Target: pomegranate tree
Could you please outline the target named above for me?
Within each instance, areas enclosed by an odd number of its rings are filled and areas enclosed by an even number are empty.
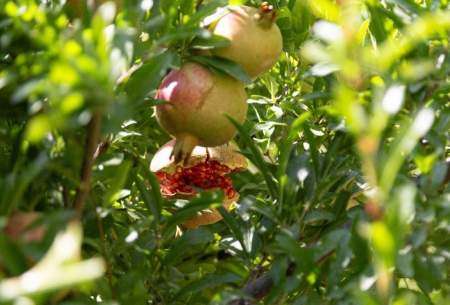
[[[173,153],[175,162],[182,161],[186,162],[193,148],[197,145],[208,147],[218,146],[226,143],[232,139],[237,131],[226,116],[228,115],[241,123],[245,121],[247,110],[247,96],[243,84],[234,78],[224,75],[214,73],[198,63],[186,63],[178,70],[173,70],[164,78],[158,90],[156,97],[169,102],[156,107],[157,118],[161,126],[168,132],[176,138]]]
[[[272,5],[265,2],[258,9],[253,7],[243,6],[232,6],[228,8],[229,12],[211,24],[210,29],[214,34],[222,36],[230,40],[230,45],[226,47],[214,49],[211,54],[231,60],[240,64],[251,78],[255,78],[270,69],[277,61],[282,51],[282,37],[278,26],[274,23],[276,15]]]
[[[224,193],[224,200],[223,204],[226,209],[230,208],[231,204],[239,198],[239,195],[234,188],[229,174],[247,168],[247,161],[240,153],[236,152],[237,148],[234,144],[228,144],[211,148],[196,146],[193,150],[185,165],[180,165],[176,164],[171,153],[175,143],[174,139],[164,145],[155,155],[152,160],[150,166],[150,170],[155,173],[159,180],[162,195],[167,198],[191,198],[196,195],[198,191],[217,189],[222,189]],[[215,209],[207,209],[182,224],[187,228],[195,228],[201,225],[214,223],[222,219],[221,214]]]

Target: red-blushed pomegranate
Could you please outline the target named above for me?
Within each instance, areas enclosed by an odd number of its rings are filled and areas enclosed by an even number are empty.
[[[33,228],[28,228],[41,217],[41,214],[37,212],[16,212],[10,216],[4,229],[4,233],[12,239],[19,239],[27,242],[36,241],[40,241],[44,236],[46,232],[46,227],[41,225]]]
[[[259,9],[253,7],[243,6],[232,6],[228,8],[229,12],[217,21],[211,24],[210,29],[214,34],[222,36],[230,40],[230,45],[222,48],[213,49],[211,54],[231,60],[240,64],[251,78],[255,78],[270,69],[277,61],[282,51],[282,38],[281,33],[278,27],[275,23],[275,12],[272,6],[265,2]]]
[[[231,206],[240,196],[234,188],[229,174],[247,168],[247,163],[246,158],[236,151],[237,147],[232,144],[226,144],[221,146],[210,148],[196,146],[193,150],[185,165],[177,165],[170,154],[176,141],[172,140],[164,145],[155,155],[152,160],[150,166],[150,170],[155,173],[159,180],[162,195],[167,198],[190,198],[196,195],[201,190],[222,189],[224,192],[224,199],[223,206],[228,210]],[[211,224],[221,220],[223,216],[215,209],[207,209],[182,224],[187,228],[195,228],[200,225]]]
[[[175,162],[182,161],[186,162],[194,147],[198,145],[206,147],[212,147],[224,144],[230,141],[236,133],[236,129],[225,115],[228,115],[243,124],[247,111],[247,96],[243,84],[231,77],[214,73],[202,65],[194,63],[186,63],[178,70],[171,71],[163,80],[158,90],[156,97],[169,103],[156,106],[156,113],[159,123],[165,130],[176,138],[173,153]]]

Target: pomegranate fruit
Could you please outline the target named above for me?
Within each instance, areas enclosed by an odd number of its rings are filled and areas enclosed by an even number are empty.
[[[186,162],[195,146],[213,147],[224,144],[231,140],[237,131],[225,115],[225,113],[240,123],[244,122],[247,111],[247,96],[243,84],[231,77],[214,73],[199,64],[193,63],[186,63],[178,70],[171,71],[163,80],[155,97],[169,102],[156,107],[156,113],[158,121],[165,130],[176,138],[173,153],[175,162],[182,161]]]
[[[274,21],[276,16],[273,6],[265,2],[258,9],[253,7],[243,6],[232,6],[228,8],[229,12],[210,25],[210,29],[213,34],[222,36],[230,40],[230,45],[222,48],[213,49],[211,54],[231,60],[240,64],[251,78],[255,78],[270,69],[277,61],[282,51],[282,38],[280,30]]]
[[[19,239],[27,242],[36,241],[40,241],[44,236],[46,232],[46,227],[42,225],[32,228],[29,227],[43,215],[37,212],[16,212],[10,216],[6,225],[4,229],[4,233],[12,239],[17,240]]]
[[[239,195],[233,186],[229,174],[247,168],[247,163],[246,158],[236,151],[237,147],[232,144],[227,144],[211,148],[196,146],[193,150],[185,165],[181,166],[176,164],[171,153],[176,141],[172,140],[159,149],[153,158],[150,165],[150,170],[155,173],[159,180],[162,195],[167,198],[183,198],[187,199],[193,197],[199,190],[222,189],[224,192],[224,199],[223,206],[228,210],[232,204],[239,198]],[[211,224],[220,221],[222,218],[221,214],[215,209],[207,209],[183,223],[184,228],[195,228],[200,225]]]

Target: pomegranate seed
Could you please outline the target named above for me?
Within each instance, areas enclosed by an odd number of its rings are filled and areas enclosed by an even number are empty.
[[[231,178],[226,175],[235,171],[230,169],[228,166],[221,164],[217,161],[206,158],[206,160],[191,167],[185,168],[177,166],[174,174],[170,174],[161,171],[156,173],[161,185],[161,193],[166,196],[172,196],[179,192],[186,193],[195,194],[193,187],[197,187],[203,189],[211,189],[218,188],[223,189],[226,196],[232,198],[236,193],[233,187]]]

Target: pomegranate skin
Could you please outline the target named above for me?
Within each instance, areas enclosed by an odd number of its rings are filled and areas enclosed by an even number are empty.
[[[213,55],[228,59],[238,63],[243,67],[249,76],[253,79],[270,69],[275,64],[282,52],[282,38],[281,33],[278,27],[274,22],[274,16],[273,7],[269,10],[262,7],[259,9],[253,7],[243,6],[230,6],[229,13],[219,19],[212,27],[212,33],[222,36],[230,40],[229,46],[212,50]]]
[[[163,80],[157,93],[156,97],[169,103],[156,106],[156,113],[159,124],[169,133],[177,139],[177,143],[174,149],[175,161],[187,160],[193,148],[197,145],[208,147],[219,146],[231,140],[237,131],[225,115],[226,114],[233,118],[239,123],[243,123],[246,117],[247,109],[245,86],[237,80],[229,76],[216,74],[201,65],[194,63],[186,63],[178,70],[171,71]]]
[[[219,211],[216,209],[207,209],[202,211],[201,211],[191,218],[185,221],[182,225],[185,228],[190,229],[194,229],[201,225],[207,225],[216,223],[222,220],[223,218]],[[228,211],[231,207],[239,198],[239,194],[238,193],[232,198],[225,198],[223,202],[224,208]]]

